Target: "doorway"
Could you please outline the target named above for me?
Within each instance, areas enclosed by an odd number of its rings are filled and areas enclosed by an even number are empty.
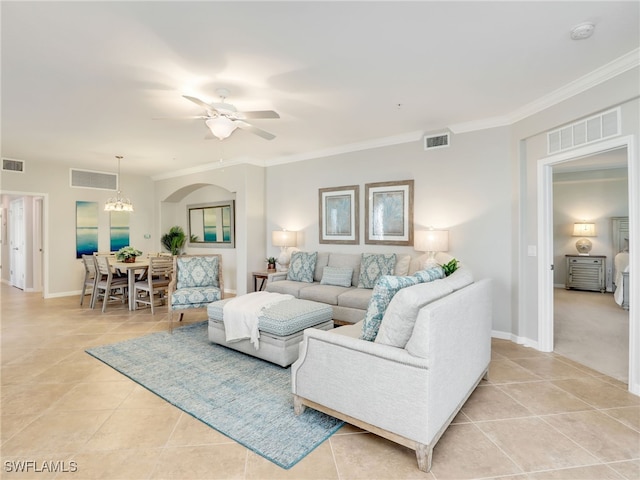
[[[538,346],[541,351],[553,352],[554,338],[553,271],[554,266],[553,249],[553,224],[552,166],[595,155],[602,152],[626,148],[629,192],[630,266],[630,283],[633,287],[634,271],[640,271],[640,257],[634,249],[640,228],[639,222],[640,190],[640,169],[636,160],[634,136],[626,136],[605,141],[542,159],[538,163],[538,243],[539,247],[538,266]],[[631,288],[629,316],[629,377],[628,381],[629,391],[640,396],[640,311],[638,307],[639,295],[638,289]]]
[[[10,272],[9,276],[10,284],[22,290],[25,290],[26,251],[25,236],[26,238],[24,211],[24,198],[18,198],[10,202],[9,211],[9,231],[10,235],[9,246],[10,250],[9,255],[10,260],[9,263]]]

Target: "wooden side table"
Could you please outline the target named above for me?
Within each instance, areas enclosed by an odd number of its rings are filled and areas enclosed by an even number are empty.
[[[252,273],[254,281],[254,291],[258,292],[263,290],[266,282],[270,274],[276,273],[276,270],[265,270],[267,271],[253,272]],[[261,279],[261,284],[259,290],[257,283],[258,279]]]

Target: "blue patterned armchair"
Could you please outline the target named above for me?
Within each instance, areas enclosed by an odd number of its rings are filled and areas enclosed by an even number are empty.
[[[222,271],[222,257],[218,254],[210,255],[181,255],[173,257],[174,267],[173,276],[168,288],[170,325],[173,326],[173,317],[175,312],[180,312],[179,321],[182,321],[184,310],[191,309],[206,308],[210,303],[223,299],[224,295]]]

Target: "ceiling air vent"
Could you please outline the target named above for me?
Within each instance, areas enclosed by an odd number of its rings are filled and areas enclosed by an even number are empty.
[[[111,173],[93,171],[74,169],[70,169],[70,183],[71,187],[80,188],[87,188],[107,190],[117,190],[118,186],[118,178],[117,174]]]
[[[15,172],[24,173],[24,161],[2,158],[2,171],[11,171]]]
[[[424,149],[429,150],[448,147],[450,146],[450,133],[439,133],[441,134],[430,135],[424,136]]]
[[[549,132],[547,134],[548,154],[552,154],[605,139],[611,137],[619,135],[621,131],[620,108],[616,108]]]

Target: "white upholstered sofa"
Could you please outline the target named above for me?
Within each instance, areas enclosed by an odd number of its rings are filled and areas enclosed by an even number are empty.
[[[363,319],[372,294],[372,284],[365,288],[361,287],[361,267],[363,260],[363,254],[356,254],[321,252],[317,252],[317,259],[309,282],[288,279],[288,272],[280,272],[270,275],[265,290],[271,292],[290,294],[297,298],[314,301],[331,305],[333,310],[333,319],[336,324],[353,324]],[[325,266],[335,270],[344,269],[351,269],[350,282],[341,285],[326,283]],[[408,275],[411,268],[416,269],[409,254],[393,254],[395,258],[393,269],[393,275]],[[382,256],[383,254],[365,254],[365,256]]]
[[[446,278],[401,289],[391,300],[374,341],[360,339],[362,322],[325,331],[310,329],[305,330],[298,360],[292,366],[292,387],[296,414],[300,414],[308,406],[415,450],[420,470],[429,471],[434,446],[467,399],[488,371],[491,353],[492,304],[491,283],[488,279],[474,282],[468,270],[461,268]]]

